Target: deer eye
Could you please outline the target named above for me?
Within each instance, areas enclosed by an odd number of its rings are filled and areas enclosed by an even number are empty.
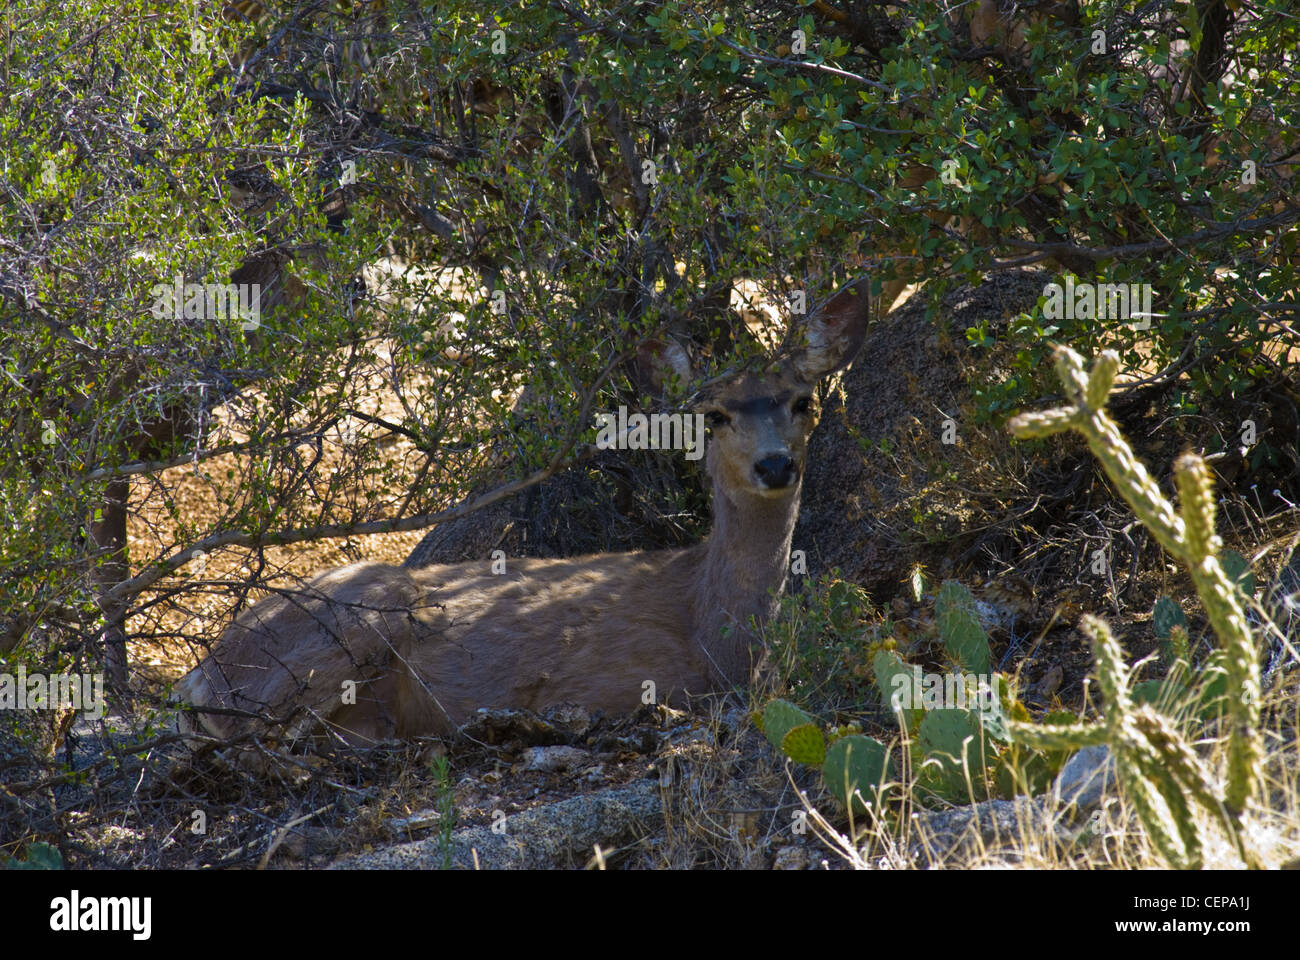
[[[797,415],[808,413],[811,409],[812,399],[809,395],[797,399],[792,406],[793,413]]]
[[[705,414],[706,422],[710,427],[719,427],[727,425],[731,422],[731,418],[723,412],[714,410],[715,411],[709,411]]]

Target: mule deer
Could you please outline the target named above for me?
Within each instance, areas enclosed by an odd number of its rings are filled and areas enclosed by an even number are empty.
[[[357,745],[382,738],[450,734],[480,707],[542,708],[564,702],[618,714],[637,708],[650,681],[661,699],[704,693],[748,682],[761,654],[748,627],[749,617],[770,618],[786,582],[809,434],[817,421],[813,385],[851,359],[862,343],[869,310],[866,280],[844,287],[801,326],[807,341],[770,372],[745,374],[703,394],[700,408],[712,430],[705,463],[712,480],[714,527],[706,541],[685,549],[552,559],[513,559],[504,575],[493,575],[484,561],[408,569],[368,561],[318,574],[302,588],[264,599],[237,617],[209,656],[182,679],[177,690],[194,706],[266,711],[280,718],[299,708],[282,732],[291,739],[324,728]],[[650,358],[659,374],[690,375],[685,350],[669,342],[655,347]],[[226,715],[198,713],[200,725],[218,736],[230,736],[248,721]]]

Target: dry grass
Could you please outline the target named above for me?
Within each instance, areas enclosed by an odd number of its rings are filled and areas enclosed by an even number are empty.
[[[1020,805],[1010,827],[991,837],[973,828],[955,850],[935,836],[907,784],[894,784],[902,798],[864,817],[848,818],[832,804],[805,803],[809,821],[823,846],[853,869],[998,869],[1139,870],[1168,868],[1143,832],[1140,822],[1119,790],[1108,790],[1101,809],[1080,819],[1048,794],[1036,811]],[[1288,686],[1274,691],[1264,701],[1266,754],[1262,795],[1244,819],[1249,843],[1267,870],[1300,863],[1300,761],[1294,735],[1300,712],[1300,678],[1293,676]],[[1204,869],[1240,869],[1244,866],[1228,840],[1201,811],[1196,818],[1207,840]],[[1212,769],[1224,769],[1222,741],[1207,734],[1197,746]]]

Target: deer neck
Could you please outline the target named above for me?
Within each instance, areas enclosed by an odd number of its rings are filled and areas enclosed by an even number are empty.
[[[702,545],[694,608],[696,612],[695,642],[708,660],[710,675],[722,686],[746,683],[758,659],[750,653],[756,638],[748,628],[750,616],[762,623],[772,616],[787,579],[790,550],[800,497],[800,484],[796,484],[785,497],[771,498],[727,491],[715,480],[713,492],[714,528],[707,541]]]

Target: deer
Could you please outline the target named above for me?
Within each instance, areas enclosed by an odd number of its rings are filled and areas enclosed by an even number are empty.
[[[852,361],[864,339],[871,305],[866,278],[845,286],[790,330],[786,349],[765,368],[703,381],[683,346],[671,338],[642,345],[638,356],[660,382],[702,383],[695,406],[707,425],[705,469],[712,483],[712,530],[702,542],[686,548],[507,561],[505,573],[492,573],[486,561],[408,568],[366,561],[319,573],[297,589],[268,595],[240,613],[205,657],[174,688],[193,708],[190,729],[224,740],[248,728],[253,715],[278,719],[278,734],[292,740],[324,733],[358,747],[384,740],[452,736],[481,708],[544,709],[566,703],[616,716],[634,712],[652,688],[658,702],[669,703],[744,686],[762,667],[764,650],[755,629],[773,616],[786,586],[810,434],[818,419],[815,385]]]

